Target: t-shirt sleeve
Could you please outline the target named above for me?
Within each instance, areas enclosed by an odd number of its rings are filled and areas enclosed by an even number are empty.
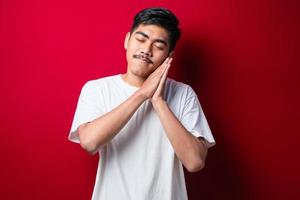
[[[188,93],[184,108],[181,122],[186,129],[196,137],[200,137],[204,138],[207,142],[208,143],[208,147],[211,147],[215,145],[215,141],[211,131],[208,123],[196,94],[190,86],[188,89]]]
[[[101,104],[101,100],[97,91],[96,85],[92,81],[88,81],[83,87],[80,94],[75,113],[70,132],[68,138],[71,141],[76,143],[80,143],[79,136],[77,130],[80,125],[84,123],[89,122],[93,120],[102,115]]]

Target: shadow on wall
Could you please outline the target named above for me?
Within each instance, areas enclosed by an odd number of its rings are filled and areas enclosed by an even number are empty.
[[[231,133],[229,126],[224,123],[224,119],[222,120],[220,114],[215,107],[221,107],[212,105],[216,103],[220,104],[221,95],[218,95],[218,91],[210,92],[214,88],[219,88],[212,86],[218,84],[218,81],[212,79],[212,77],[216,79],[216,68],[222,66],[222,61],[218,57],[218,53],[212,52],[214,45],[210,44],[207,40],[191,39],[181,41],[180,47],[176,53],[176,63],[181,67],[175,68],[178,70],[176,79],[180,80],[192,86],[196,93],[197,93],[211,129],[216,141],[216,145],[209,150],[205,168],[201,171],[196,173],[190,173],[185,171],[187,189],[189,198],[189,200],[193,200],[204,199],[208,200],[231,199],[249,199],[247,187],[238,161],[232,153],[230,155],[230,141],[225,136]]]

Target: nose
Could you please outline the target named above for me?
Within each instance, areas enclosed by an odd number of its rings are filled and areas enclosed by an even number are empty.
[[[141,54],[144,54],[150,57],[152,56],[152,47],[151,43],[145,43],[142,48],[141,50]]]

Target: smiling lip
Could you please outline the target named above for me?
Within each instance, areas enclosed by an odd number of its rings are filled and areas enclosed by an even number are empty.
[[[148,63],[152,63],[152,61],[148,58],[142,55],[135,55],[132,57],[139,59]]]

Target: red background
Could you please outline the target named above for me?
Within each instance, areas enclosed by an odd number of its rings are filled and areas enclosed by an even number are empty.
[[[67,139],[81,87],[88,80],[125,72],[126,64],[123,42],[126,33],[131,25],[134,14],[142,8],[153,6],[164,6],[170,8],[180,18],[183,34],[178,46],[170,75],[171,77],[189,84],[196,90],[217,143],[209,152],[206,167],[202,172],[187,175],[187,185],[190,199],[295,199],[299,196],[300,163],[298,146],[299,142],[300,96],[299,28],[300,10],[298,1],[263,0],[225,1],[220,0],[184,1],[103,1],[40,1],[2,0],[0,4],[0,81],[1,86],[0,115],[1,128],[0,157],[0,199],[90,199],[92,192],[97,164],[98,156],[91,156],[82,150],[79,145],[71,143]]]

